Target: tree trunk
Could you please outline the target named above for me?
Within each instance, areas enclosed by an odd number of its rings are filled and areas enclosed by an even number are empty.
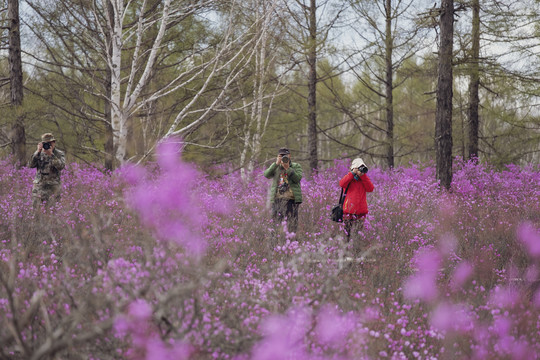
[[[114,144],[112,122],[111,104],[109,101],[105,101],[104,109],[105,117],[105,139],[104,150],[105,154],[104,165],[107,170],[114,170]],[[106,81],[105,88],[106,93],[110,95],[111,89],[111,73],[109,69],[107,69]]]
[[[391,0],[386,0],[385,4],[386,18],[385,41],[386,54],[385,58],[386,66],[385,96],[386,118],[387,128],[386,132],[387,150],[387,165],[390,169],[394,167],[394,143],[393,94],[393,64],[392,59],[393,49],[392,26],[392,4]]]
[[[435,141],[436,153],[437,178],[446,189],[450,189],[452,178],[452,107],[453,85],[452,62],[453,40],[454,4],[453,0],[443,0],[441,6],[440,29],[440,41],[438,71],[436,121]]]
[[[10,137],[11,142],[12,152],[19,166],[23,166],[26,162],[26,141],[24,119],[24,115],[22,107],[23,99],[23,75],[21,55],[20,30],[19,5],[18,0],[8,0],[9,41],[9,52],[8,56],[10,83],[10,99],[14,112],[14,119],[12,125]]]
[[[121,24],[117,24],[120,20],[116,12],[114,14],[115,21],[112,33],[112,55],[110,60],[111,82],[111,91],[110,95],[111,109],[111,125],[113,133],[113,140],[115,156],[116,161],[120,164],[124,163],[127,147],[127,125],[121,102],[121,70],[122,40],[123,36]]]
[[[107,82],[111,82],[105,87],[111,91],[107,94],[108,98],[109,106],[105,111],[110,111],[110,127],[107,131],[112,133],[112,145],[114,157],[117,164],[123,164],[125,158],[127,147],[127,133],[126,118],[121,99],[122,73],[121,75],[122,59],[123,35],[122,20],[124,13],[124,2],[116,0],[107,0],[105,6],[107,25],[107,36],[111,36],[106,40],[109,44]],[[109,139],[107,139],[106,147],[110,148]]]
[[[317,124],[316,101],[317,69],[317,29],[316,6],[316,0],[311,0],[309,12],[309,37],[308,59],[307,59],[309,68],[308,87],[308,141],[309,171],[311,174],[311,170],[316,171],[318,167],[318,147]]]
[[[468,119],[468,159],[476,159],[478,155],[479,119],[479,87],[480,79],[479,75],[480,39],[480,9],[479,0],[472,0],[472,43],[471,56],[470,73],[469,96]]]
[[[115,166],[114,159],[115,161],[114,139],[112,123],[112,106],[110,101],[106,100],[104,105],[105,123],[105,139],[104,150],[105,154],[104,165],[107,170],[113,170]],[[107,9],[106,15],[107,17],[107,23],[112,30],[114,27],[115,21],[113,4],[108,0],[105,5]],[[110,65],[106,69],[106,75],[104,87],[106,96],[110,96],[112,89],[112,71]],[[106,31],[105,33],[108,46],[108,59],[112,59],[112,31]]]

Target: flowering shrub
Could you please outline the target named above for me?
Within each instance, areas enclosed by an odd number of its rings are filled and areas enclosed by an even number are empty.
[[[369,174],[376,188],[368,197],[370,211],[363,231],[351,237],[362,245],[363,257],[352,260],[352,244],[345,243],[342,226],[329,220],[329,211],[339,197],[338,181],[347,171],[347,163],[339,162],[302,183],[305,200],[301,207],[297,236],[284,232],[282,224],[272,224],[265,200],[269,184],[260,170],[250,175],[251,181],[242,182],[237,172],[214,179],[181,161],[175,147],[171,143],[160,146],[157,164],[143,168],[130,166],[109,174],[87,166],[70,164],[64,172],[62,200],[52,208],[32,212],[30,194],[33,170],[16,170],[6,162],[0,163],[0,359],[88,358],[93,359],[432,359],[533,359],[540,351],[540,329],[537,322],[540,315],[540,173],[537,168],[510,166],[500,173],[485,165],[456,161],[452,192],[441,191],[437,185],[433,166],[413,165],[388,171],[371,168]]]

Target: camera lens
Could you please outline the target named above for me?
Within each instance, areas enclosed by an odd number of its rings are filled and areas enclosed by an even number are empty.
[[[285,156],[283,157],[282,158],[282,162],[287,163],[289,162],[289,158]]]
[[[51,148],[51,146],[50,142],[45,142],[47,143],[43,143],[43,149],[47,150]]]

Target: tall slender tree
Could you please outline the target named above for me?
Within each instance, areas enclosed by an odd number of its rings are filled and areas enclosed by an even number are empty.
[[[478,157],[479,122],[479,96],[480,74],[480,4],[479,0],[472,0],[471,4],[472,12],[471,50],[470,68],[469,91],[468,120],[468,154],[469,160]]]
[[[379,0],[375,1],[355,0],[350,0],[353,13],[353,28],[359,39],[363,40],[360,47],[355,49],[355,56],[351,58],[356,60],[357,64],[351,64],[358,80],[373,94],[374,103],[372,105],[379,107],[380,116],[362,120],[363,126],[377,128],[382,136],[375,137],[380,144],[381,150],[377,150],[376,157],[382,158],[389,168],[394,167],[396,154],[395,145],[395,113],[394,90],[405,82],[409,76],[404,69],[404,64],[424,45],[416,37],[421,29],[416,22],[411,20],[416,14],[413,8],[414,0]],[[395,81],[397,71],[401,73],[400,81]],[[356,67],[360,67],[366,71],[358,71]]]
[[[387,149],[386,158],[388,167],[393,168],[394,166],[394,118],[393,95],[393,58],[394,44],[392,30],[392,22],[393,18],[392,9],[392,0],[385,0],[385,50],[385,71],[386,75],[385,82],[385,111],[387,128],[386,126]]]
[[[440,41],[438,63],[438,73],[436,111],[435,145],[436,149],[436,175],[441,185],[450,190],[452,179],[452,124],[453,70],[452,66],[453,52],[454,16],[454,0],[443,0],[441,5],[440,24]]]
[[[335,28],[336,24],[345,8],[345,3],[335,3],[329,0],[295,0],[289,3],[285,1],[288,11],[281,19],[289,25],[290,45],[294,57],[299,54],[306,61],[297,60],[301,65],[306,64],[307,100],[307,154],[309,162],[308,173],[318,168],[319,164],[318,144],[319,140],[318,136],[319,132],[317,121],[317,84],[321,81],[317,71],[317,61],[323,55],[331,30]]]
[[[23,74],[21,54],[20,26],[19,5],[19,0],[8,0],[8,20],[9,42],[8,49],[9,53],[8,57],[9,67],[10,91],[10,102],[13,109],[14,118],[12,124],[10,136],[12,152],[20,167],[26,163],[26,142],[25,127],[23,107]]]
[[[243,144],[240,155],[241,173],[243,178],[252,172],[261,153],[262,147],[262,140],[266,133],[271,117],[272,111],[276,98],[284,92],[282,81],[283,76],[287,73],[290,67],[275,65],[279,60],[280,52],[278,47],[281,46],[279,37],[282,31],[276,14],[282,9],[280,0],[252,0],[242,2],[245,10],[241,26],[251,32],[252,36],[258,38],[254,45],[256,50],[250,66],[251,70],[246,72],[250,77],[243,77],[236,87],[241,98],[243,124],[241,136]]]
[[[309,33],[307,51],[307,62],[309,70],[308,77],[308,97],[307,101],[308,109],[308,147],[309,165],[310,169],[315,170],[318,168],[318,153],[317,110],[317,40],[317,7],[316,0],[310,0],[310,4],[308,9],[308,28]]]

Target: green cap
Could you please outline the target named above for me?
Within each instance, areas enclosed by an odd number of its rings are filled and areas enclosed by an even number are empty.
[[[42,143],[43,142],[47,142],[56,141],[52,133],[46,133],[41,136]]]

